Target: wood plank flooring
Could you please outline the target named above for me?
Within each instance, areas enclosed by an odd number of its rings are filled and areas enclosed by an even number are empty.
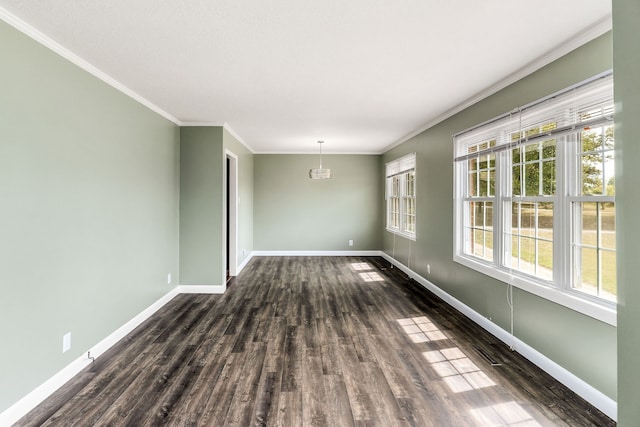
[[[224,295],[179,295],[15,425],[22,426],[156,426],[524,426],[612,426],[616,423],[491,336],[381,258],[374,257],[255,257]],[[488,358],[501,364],[493,367]]]

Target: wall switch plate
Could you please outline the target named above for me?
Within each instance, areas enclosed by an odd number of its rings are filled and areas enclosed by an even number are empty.
[[[69,351],[71,347],[71,333],[69,332],[63,336],[63,340],[62,351],[63,353]]]
[[[353,246],[353,240],[349,240],[348,242],[349,246]]]

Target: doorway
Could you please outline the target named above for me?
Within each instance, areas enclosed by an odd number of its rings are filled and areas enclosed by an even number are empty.
[[[226,274],[225,280],[227,284],[231,278],[237,276],[237,254],[238,224],[237,215],[238,211],[237,207],[238,203],[238,157],[232,152],[225,150],[225,246]]]

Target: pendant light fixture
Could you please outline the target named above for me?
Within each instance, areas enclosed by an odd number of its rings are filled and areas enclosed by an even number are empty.
[[[314,180],[321,179],[331,179],[332,175],[331,169],[326,169],[322,167],[322,145],[325,141],[317,141],[320,146],[320,163],[319,168],[313,168],[309,170],[309,178]]]

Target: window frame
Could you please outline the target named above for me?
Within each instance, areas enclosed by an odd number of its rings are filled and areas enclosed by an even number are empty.
[[[542,123],[570,103],[565,99],[579,93],[584,95],[588,100],[591,92],[600,94],[610,90],[611,97],[604,101],[613,105],[612,77],[609,71],[538,101],[496,118],[454,135],[454,261],[501,281],[612,325],[616,325],[616,302],[574,288],[574,236],[577,231],[573,203],[594,202],[615,203],[615,195],[582,195],[577,193],[582,177],[582,171],[578,161],[580,154],[579,144],[583,127],[578,120],[569,127],[562,123],[558,132],[549,136],[548,140],[555,139],[555,156],[554,165],[556,177],[555,194],[527,195],[525,184],[521,179],[521,195],[511,194],[513,167],[512,150],[518,146],[524,156],[527,145],[537,142],[541,148],[546,140],[545,132],[531,136],[526,135],[527,126],[523,122],[523,111],[530,109],[529,114],[535,116],[536,123]],[[553,203],[552,235],[551,239],[553,251],[551,280],[509,267],[513,230],[511,226],[512,203],[549,203]],[[469,201],[493,201],[492,215],[493,251],[491,259],[480,257],[466,251],[468,244],[465,240],[465,233],[472,224],[466,222]],[[494,139],[498,141],[495,147],[479,151],[480,155],[490,153],[495,154],[495,195],[472,197],[469,192],[469,164],[475,153],[468,147]],[[613,125],[612,118],[603,114],[599,126],[606,128]],[[539,162],[539,177],[542,184],[542,153]],[[513,128],[517,132],[514,143]],[[520,162],[526,162],[523,155]],[[541,185],[541,193],[546,192]],[[603,190],[607,184],[602,182]]]
[[[416,241],[417,216],[417,190],[416,167],[416,156],[414,152],[392,161],[386,164],[385,182],[386,192],[386,222],[385,227],[386,231]],[[411,177],[413,194],[408,194],[409,177]],[[413,213],[408,212],[407,205],[413,203]],[[413,225],[413,231],[407,228]],[[413,222],[409,221],[410,217],[413,217]]]

